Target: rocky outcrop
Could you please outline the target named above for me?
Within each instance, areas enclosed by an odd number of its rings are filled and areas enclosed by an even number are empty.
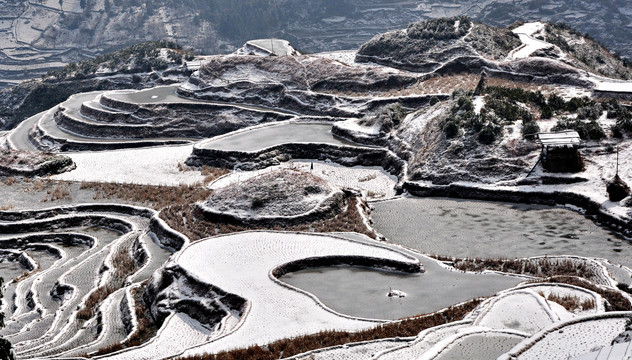
[[[167,263],[164,267],[156,272],[151,278],[143,296],[145,303],[150,305],[150,312],[156,323],[160,324],[173,312],[179,312],[184,313],[203,324],[211,328],[218,324],[223,318],[229,315],[241,316],[245,309],[247,301],[239,296],[226,292],[211,284],[204,283],[189,274],[177,265],[172,263]]]
[[[76,166],[70,157],[61,155],[30,153],[20,153],[8,152],[6,153],[0,152],[0,175],[9,176],[22,176],[26,177],[45,176],[59,174],[75,169]],[[19,157],[24,158],[23,161],[14,161]]]

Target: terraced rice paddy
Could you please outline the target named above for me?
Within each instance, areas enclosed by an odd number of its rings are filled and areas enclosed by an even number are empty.
[[[612,232],[597,225],[576,212],[561,208],[554,208],[543,206],[436,198],[403,198],[390,201],[376,202],[371,205],[376,209],[371,215],[375,228],[393,242],[410,247],[429,254],[436,254],[460,257],[511,258],[544,255],[575,255],[604,258],[608,259],[617,264],[632,266],[632,244]]]
[[[19,358],[163,359],[252,348],[242,351],[279,358],[295,355],[294,359],[510,359],[566,359],[602,348],[625,331],[632,316],[632,297],[622,290],[632,279],[632,244],[568,209],[499,203],[399,196],[409,183],[408,163],[391,149],[360,145],[333,135],[331,122],[342,119],[333,116],[360,116],[379,104],[393,104],[394,98],[348,97],[292,88],[292,110],[250,104],[285,104],[263,96],[240,99],[242,78],[227,74],[226,79],[188,82],[179,88],[173,85],[139,91],[127,90],[78,94],[50,110],[29,118],[9,134],[0,134],[0,146],[24,150],[54,150],[69,153],[78,166],[76,171],[55,176],[56,182],[7,180],[0,190],[0,275],[5,278],[3,310],[7,325],[0,334],[12,342]],[[275,203],[263,213],[264,219],[277,219],[273,230],[255,231],[254,221],[235,229],[226,221],[210,222],[196,243],[170,228],[155,209],[106,203],[78,181],[134,182],[144,192],[142,184],[191,185],[204,196],[228,188],[223,207],[214,205],[212,196],[164,207],[184,232],[201,220],[192,201],[204,201],[218,218],[230,211],[235,222],[253,214],[265,199],[246,198],[236,206],[232,187],[243,193],[272,182],[278,168],[302,171],[343,189],[335,191],[355,200],[338,203],[345,208],[323,213],[331,232],[342,222],[381,233],[387,242],[354,233],[315,233],[309,222],[303,232],[286,232],[278,219],[304,213],[322,202],[310,184],[297,183],[295,198],[313,198],[302,207]],[[513,267],[475,273],[429,257],[427,253],[459,257],[543,257],[512,262]],[[223,151],[228,169],[201,167],[204,153],[214,159]],[[605,210],[626,219],[625,207],[600,201],[602,195],[588,194]],[[44,201],[40,196],[55,186],[64,186],[69,196]],[[208,91],[223,80],[237,82],[217,96]],[[401,101],[425,106],[427,98],[411,96]],[[260,76],[248,86],[272,85],[268,76]],[[226,174],[208,185],[205,173]],[[550,269],[564,265],[568,268],[562,277]],[[395,76],[398,70],[381,68],[384,72]],[[326,110],[319,101],[334,101]],[[332,117],[314,116],[321,109]],[[203,97],[233,101],[203,101]],[[323,185],[323,195],[334,191]],[[327,67],[346,66],[332,61]],[[545,191],[561,191],[544,185]]]
[[[102,346],[123,341],[128,335],[119,309],[125,287],[132,286],[133,281],[143,281],[163,262],[170,251],[155,246],[147,234],[151,211],[138,208],[95,205],[87,208],[56,208],[33,212],[6,212],[2,214],[0,246],[5,249],[14,249],[27,252],[36,265],[27,277],[7,278],[5,313],[8,325],[0,331],[0,335],[12,341],[18,355],[25,358],[65,354],[74,354],[97,350]],[[126,257],[133,259],[132,247],[143,248],[145,262],[135,265],[141,269],[125,286],[125,273],[134,269],[123,269],[120,261]],[[101,291],[111,292],[106,302],[93,304],[89,299]],[[17,217],[17,221],[6,222]],[[83,316],[86,311],[92,315]]]
[[[201,147],[209,149],[216,149],[226,151],[241,151],[252,152],[272,147],[280,144],[297,143],[322,143],[336,145],[355,146],[359,145],[335,136],[331,133],[331,124],[307,123],[287,123],[251,129],[241,132],[229,135],[202,143]],[[259,139],[253,142],[252,139]]]
[[[308,269],[284,275],[280,280],[313,294],[334,310],[346,314],[361,317],[369,317],[392,320],[436,311],[473,298],[489,296],[501,290],[514,286],[523,280],[495,274],[469,274],[450,271],[432,259],[416,254],[416,256],[424,266],[425,273],[411,275],[394,272],[388,272],[365,268],[341,267]],[[391,289],[405,292],[405,298],[387,296]],[[427,289],[434,289],[430,293]]]

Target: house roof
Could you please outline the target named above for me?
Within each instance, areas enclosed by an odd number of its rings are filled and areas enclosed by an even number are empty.
[[[541,143],[545,146],[574,146],[580,144],[580,138],[579,134],[575,131],[571,130],[567,130],[558,132],[539,133],[538,138]]]

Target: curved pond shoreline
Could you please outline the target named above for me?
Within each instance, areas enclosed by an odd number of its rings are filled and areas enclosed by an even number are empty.
[[[502,290],[512,288],[525,279],[521,277],[503,275],[495,273],[479,274],[454,271],[446,268],[438,261],[411,251],[405,251],[420,260],[424,270],[422,273],[416,273],[384,269],[374,266],[360,266],[356,265],[334,266],[323,264],[317,267],[307,267],[303,269],[292,269],[285,274],[274,274],[281,281],[308,292],[315,296],[327,306],[338,312],[353,316],[368,318],[368,317],[392,320],[436,311],[473,298],[490,296]],[[402,291],[407,295],[401,298],[387,296],[390,289]]]

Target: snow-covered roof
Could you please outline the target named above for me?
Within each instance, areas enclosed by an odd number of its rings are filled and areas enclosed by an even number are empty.
[[[543,133],[539,133],[538,138],[544,146],[572,146],[580,144],[580,138],[579,134],[575,131],[571,130],[564,130],[566,131]]]

